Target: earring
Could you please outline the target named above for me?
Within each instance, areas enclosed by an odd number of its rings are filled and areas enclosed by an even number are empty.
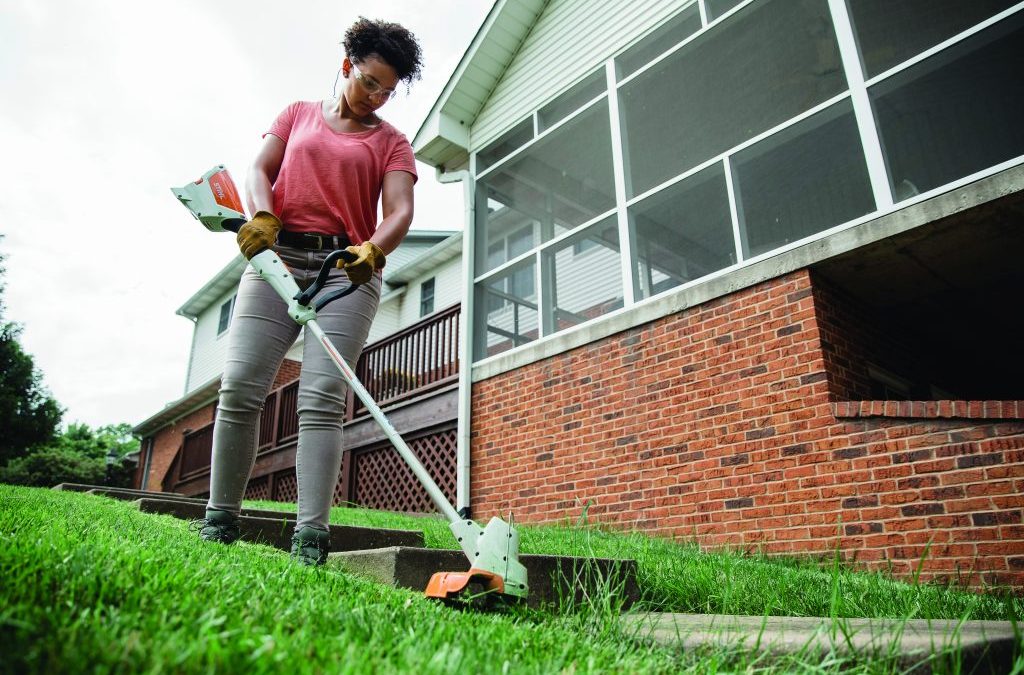
[[[337,73],[332,90],[332,97],[337,97],[337,86],[338,80],[341,74],[342,70],[340,67]],[[347,72],[346,77],[347,79]]]

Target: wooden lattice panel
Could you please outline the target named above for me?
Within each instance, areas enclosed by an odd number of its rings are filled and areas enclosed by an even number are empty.
[[[251,500],[267,500],[270,498],[269,489],[269,476],[264,476],[250,481],[245,492],[244,499]]]
[[[297,502],[297,479],[294,470],[290,470],[276,474],[274,484],[274,493],[273,500],[281,502]]]
[[[344,489],[343,483],[339,479],[339,481],[335,486],[332,504],[336,506],[344,504],[347,504],[347,500]]]
[[[390,444],[358,452],[353,455],[353,500],[357,505],[375,509],[406,512],[432,512],[436,509],[426,492],[394,448]],[[456,429],[449,429],[407,441],[411,449],[449,500],[454,503],[456,482]]]

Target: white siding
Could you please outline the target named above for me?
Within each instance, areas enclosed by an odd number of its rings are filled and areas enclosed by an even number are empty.
[[[438,273],[435,285],[435,309],[443,309],[462,301],[463,283],[462,258],[458,257],[446,264]]]
[[[367,344],[371,344],[400,329],[399,316],[400,306],[402,302],[403,298],[407,297],[408,293],[406,293],[401,296],[380,304],[369,333]]]
[[[236,294],[233,288],[200,314],[194,331],[192,349],[186,385],[186,394],[206,383],[211,379],[222,373],[226,353],[228,330],[221,335],[217,335],[221,306]]]
[[[418,257],[435,245],[440,238],[427,242],[406,240],[395,249],[392,253],[387,256],[386,265],[383,272],[385,281],[387,281],[388,269],[396,269],[402,266]]]
[[[420,320],[420,307],[422,282],[431,278],[435,278],[435,291],[434,312],[461,301],[462,276],[461,263],[461,258],[454,258],[443,265],[417,278],[411,282],[401,304],[400,320],[402,328]]]
[[[542,105],[555,97],[615,54],[696,0],[552,0],[541,16],[475,121],[471,137],[472,150],[476,150]]]

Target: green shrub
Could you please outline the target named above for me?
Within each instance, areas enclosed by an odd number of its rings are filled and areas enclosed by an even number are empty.
[[[11,460],[6,467],[0,467],[0,482],[12,484],[39,487],[50,487],[63,482],[93,484],[102,484],[106,474],[106,464],[103,459],[92,457],[61,447],[48,447],[36,451],[27,456]]]

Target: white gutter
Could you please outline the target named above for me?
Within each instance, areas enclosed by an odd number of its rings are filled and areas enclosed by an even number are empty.
[[[474,256],[474,215],[475,183],[469,171],[465,170],[446,173],[439,166],[436,170],[437,181],[446,184],[462,182],[464,189],[464,225],[462,241],[463,278],[462,301],[459,325],[459,333],[462,338],[459,357],[460,361],[457,415],[457,457],[456,508],[468,518],[468,513],[462,511],[470,508],[470,465],[471,399],[473,352],[472,348]]]

